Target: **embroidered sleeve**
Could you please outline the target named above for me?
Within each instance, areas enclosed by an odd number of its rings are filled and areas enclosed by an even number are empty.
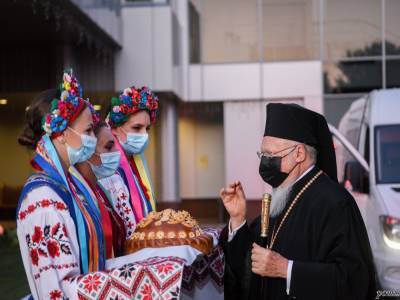
[[[135,217],[129,199],[129,191],[122,178],[117,174],[112,176],[101,180],[100,183],[109,193],[111,197],[113,207],[119,216],[123,219],[126,231],[126,239],[130,238],[134,232],[136,227]]]
[[[63,201],[53,190],[48,187],[39,187],[28,193],[19,210],[17,220],[19,243],[25,269],[28,279],[31,291],[34,298],[47,299],[62,299],[62,297],[76,295],[76,284],[72,283],[67,284],[63,282],[64,278],[76,276],[80,274],[79,258],[79,249],[74,224],[67,207]]]
[[[184,261],[176,258],[155,258],[145,262],[129,263],[119,268],[115,268],[104,272],[93,272],[84,275],[80,274],[79,257],[79,247],[74,223],[64,202],[50,187],[40,187],[28,193],[22,204],[17,216],[18,236],[21,253],[32,295],[36,299],[146,299],[153,296],[158,299],[179,299],[180,285],[183,274]],[[168,269],[159,270],[163,265],[168,265]]]

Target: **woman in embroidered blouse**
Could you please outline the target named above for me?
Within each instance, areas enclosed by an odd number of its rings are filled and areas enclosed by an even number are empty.
[[[158,111],[158,98],[151,90],[146,87],[139,88],[129,87],[124,90],[122,94],[117,98],[113,97],[111,103],[111,109],[107,119],[115,137],[116,145],[121,153],[121,163],[119,171],[129,189],[130,195],[130,201],[134,211],[137,223],[150,212],[156,209],[156,202],[150,177],[144,153],[148,143],[148,132],[151,126],[155,122]]]
[[[129,203],[129,192],[121,177],[116,171],[119,166],[120,160],[120,153],[116,148],[114,138],[110,128],[105,121],[100,121],[94,124],[94,132],[97,139],[97,144],[95,153],[90,159],[84,162],[77,164],[77,168],[95,193],[98,201],[98,206],[100,211],[103,230],[105,238],[107,259],[123,255],[123,246],[125,241],[130,238],[136,226],[134,215]]]
[[[61,91],[49,90],[42,92],[27,111],[27,125],[19,139],[19,143],[31,149],[35,149],[36,154],[31,163],[36,171],[28,180],[22,191],[17,208],[17,231],[22,258],[33,298],[38,299],[93,299],[115,297],[122,299],[130,299],[140,291],[137,286],[132,286],[135,272],[139,272],[143,264],[129,264],[120,268],[105,271],[106,247],[101,221],[101,215],[96,205],[97,201],[93,191],[73,165],[88,160],[95,151],[97,141],[92,127],[96,120],[96,116],[90,103],[82,98],[82,92],[79,84],[70,72],[64,74]],[[161,292],[168,294],[179,290],[178,281]],[[183,268],[178,266],[174,270],[181,272]],[[178,265],[182,262],[172,262]]]

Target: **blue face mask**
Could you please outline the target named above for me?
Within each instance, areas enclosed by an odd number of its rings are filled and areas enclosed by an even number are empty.
[[[101,165],[97,166],[89,162],[90,165],[97,179],[101,179],[114,175],[119,166],[121,156],[119,151],[115,152],[97,154],[94,154],[99,156],[101,160]]]
[[[143,134],[135,133],[127,133],[121,128],[125,133],[126,135],[126,141],[124,142],[120,141],[122,146],[126,153],[130,155],[134,155],[142,153],[146,148],[148,144],[148,135],[147,133]]]
[[[67,152],[69,160],[71,165],[75,165],[76,163],[80,163],[85,161],[89,159],[94,153],[96,148],[97,142],[97,138],[88,135],[80,134],[73,129],[69,127],[69,129],[81,137],[81,146],[77,149],[72,147],[67,144]]]

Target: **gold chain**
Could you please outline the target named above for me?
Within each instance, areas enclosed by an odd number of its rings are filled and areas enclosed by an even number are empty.
[[[296,196],[295,198],[289,207],[281,221],[275,234],[273,231],[271,241],[268,249],[272,249],[278,234],[283,224],[284,223],[295,204],[296,204],[301,196],[316,179],[323,173],[321,169],[300,191]]]

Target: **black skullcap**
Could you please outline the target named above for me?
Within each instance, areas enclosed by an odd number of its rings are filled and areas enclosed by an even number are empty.
[[[328,175],[332,180],[337,181],[337,172],[335,152],[333,144],[333,140],[325,117],[320,114],[296,104],[270,103],[266,106],[267,115],[264,136],[270,136],[299,142],[314,147],[317,151],[317,160],[316,165]]]

